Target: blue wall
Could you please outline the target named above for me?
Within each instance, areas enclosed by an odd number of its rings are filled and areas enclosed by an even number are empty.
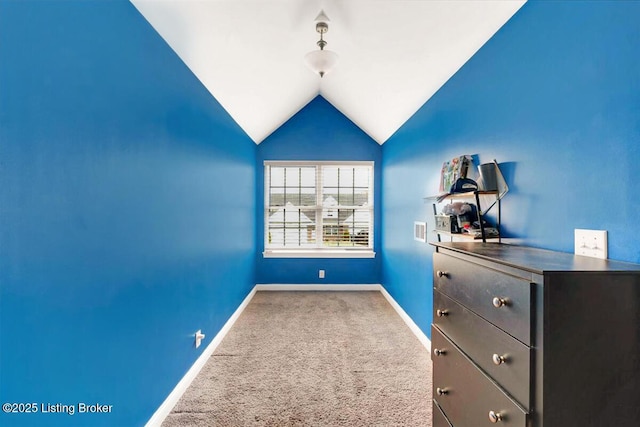
[[[379,251],[380,244],[381,156],[381,147],[322,97],[318,96],[258,146],[256,168],[257,190],[256,237],[256,283],[303,284],[323,283],[332,284],[377,284],[381,282],[380,259],[379,253],[372,259],[303,259],[263,258],[264,240],[264,185],[263,164],[264,160],[333,160],[374,161],[374,217],[379,220],[374,222],[374,250]],[[318,279],[318,272],[321,268],[326,271],[325,279]]]
[[[74,404],[81,402],[112,405],[112,413],[103,415],[31,414],[0,414],[0,425],[131,426],[144,424],[151,416],[252,288],[254,280],[255,146],[129,2],[123,1],[0,1],[0,209],[0,402]],[[207,337],[202,348],[193,349],[193,333],[201,327]]]
[[[556,1],[551,2],[529,2],[383,146],[383,267],[385,287],[427,334],[431,317],[431,247],[412,241],[410,231],[413,220],[426,219],[430,206],[423,203],[422,197],[437,193],[440,167],[443,161],[462,154],[474,154],[481,163],[496,159],[503,164],[511,190],[503,202],[503,223],[507,235],[519,239],[524,244],[573,253],[573,228],[606,229],[609,233],[609,258],[640,263],[640,244],[635,236],[636,216],[640,211],[640,203],[636,188],[640,178],[638,163],[640,156],[640,2]]]
[[[640,2],[529,2],[468,63],[381,148],[320,96],[256,148],[128,1],[5,1],[0,2],[0,267],[0,401],[73,404],[80,402],[114,405],[111,415],[0,414],[1,425],[140,425],[147,421],[250,290],[254,283],[381,283],[428,335],[431,318],[431,246],[412,240],[413,221],[428,219],[429,206],[422,199],[436,191],[441,162],[459,154],[475,154],[481,163],[495,158],[503,164],[511,190],[504,201],[503,222],[507,234],[529,245],[572,252],[574,228],[607,229],[610,258],[640,262],[640,245],[635,238],[635,216],[640,210],[635,185],[640,179],[637,163],[640,158],[640,29]],[[376,259],[263,259],[263,160],[372,160],[376,162]],[[191,348],[194,331],[200,327],[208,336],[199,350]],[[317,269],[326,269],[327,278],[317,279]]]

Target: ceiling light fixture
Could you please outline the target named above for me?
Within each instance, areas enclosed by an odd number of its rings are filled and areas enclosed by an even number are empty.
[[[323,38],[323,36],[329,29],[328,25],[329,19],[322,10],[315,19],[316,25],[316,30],[320,35],[320,39],[317,43],[321,50],[315,50],[306,54],[305,57],[305,62],[314,72],[319,74],[321,78],[334,67],[337,62],[338,56],[335,52],[324,49],[327,43]]]

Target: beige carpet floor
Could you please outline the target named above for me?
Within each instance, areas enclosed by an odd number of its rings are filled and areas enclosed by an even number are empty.
[[[257,292],[252,300],[186,392],[163,423],[163,427],[188,426],[431,426],[431,356],[379,292]]]

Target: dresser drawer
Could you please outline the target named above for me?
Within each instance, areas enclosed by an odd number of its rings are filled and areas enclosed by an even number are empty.
[[[471,359],[507,392],[525,408],[530,409],[531,349],[458,303],[437,291],[434,291],[434,324],[452,340]],[[438,354],[439,349],[434,347],[434,356]]]
[[[434,288],[455,300],[523,342],[528,345],[532,345],[531,311],[533,286],[529,281],[519,278],[476,264],[439,253],[434,253]]]
[[[490,426],[499,421],[501,426],[522,427],[527,427],[528,414],[512,400],[468,359],[436,327],[432,326],[432,347],[440,349],[443,353],[440,357],[433,357],[433,396],[453,426],[458,427],[475,427]]]
[[[432,411],[432,427],[453,427],[446,418],[438,405],[435,400],[433,400]]]

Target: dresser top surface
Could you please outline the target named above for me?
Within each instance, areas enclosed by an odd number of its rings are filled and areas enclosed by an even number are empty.
[[[630,263],[579,256],[573,254],[542,249],[501,243],[457,242],[436,242],[431,244],[437,248],[446,249],[500,263],[506,265],[535,273],[542,274],[546,272],[558,272],[599,271],[607,272],[620,271],[634,271],[640,273],[640,264]]]

